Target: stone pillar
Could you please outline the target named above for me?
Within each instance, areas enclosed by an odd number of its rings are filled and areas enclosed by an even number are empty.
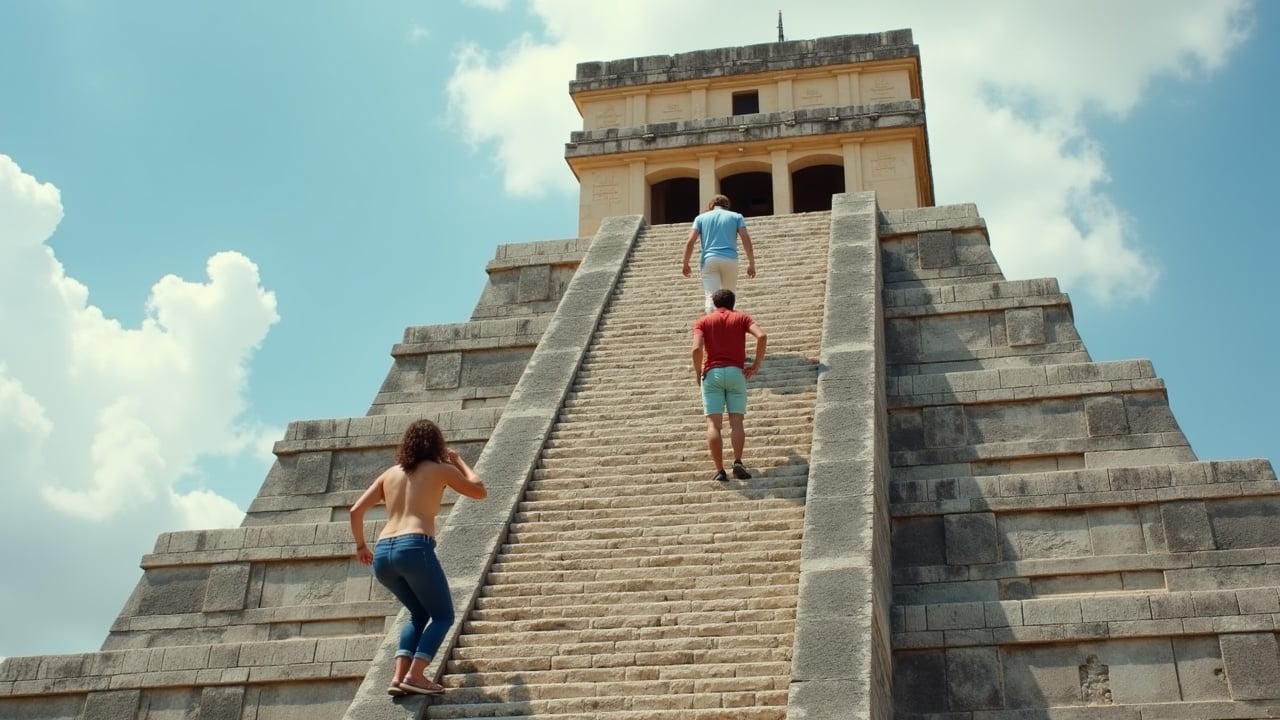
[[[630,108],[630,119],[632,127],[639,127],[648,123],[647,116],[647,102],[648,90],[647,91],[628,97]]]
[[[699,197],[698,208],[700,212],[718,191],[718,185],[716,177],[716,157],[714,153],[698,154],[699,172]]]
[[[860,89],[857,72],[841,73],[836,76],[837,84],[837,95],[838,105],[842,107],[847,106],[860,104]],[[853,190],[846,187],[847,193]]]
[[[645,176],[646,170],[646,162],[644,158],[640,158],[628,161],[629,189],[627,205],[629,214],[642,214],[646,219],[650,218],[648,205],[649,195]]]
[[[788,165],[788,146],[774,147],[770,146],[773,201],[773,215],[789,214],[793,212],[791,178]]]
[[[862,175],[862,145],[861,140],[850,140],[842,143],[845,186],[846,192],[856,192],[864,190],[864,185]]]
[[[777,83],[778,111],[783,112],[794,110],[794,94],[792,76],[782,76]]]
[[[707,83],[702,85],[693,87],[691,91],[691,105],[690,107],[692,119],[703,119],[707,117],[707,92],[706,94]]]

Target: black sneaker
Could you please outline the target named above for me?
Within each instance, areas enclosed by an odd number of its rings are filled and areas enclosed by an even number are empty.
[[[752,476],[750,472],[745,468],[741,461],[735,461],[732,466],[732,472],[734,477],[741,480],[750,479]]]
[[[724,470],[719,470],[713,478],[714,481],[723,483],[727,483],[730,479]]]

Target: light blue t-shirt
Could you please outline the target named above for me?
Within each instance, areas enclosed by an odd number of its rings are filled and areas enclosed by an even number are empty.
[[[694,221],[694,226],[699,232],[701,244],[701,255],[700,264],[705,264],[709,257],[721,257],[737,260],[737,231],[746,226],[743,215],[718,206],[697,216]]]

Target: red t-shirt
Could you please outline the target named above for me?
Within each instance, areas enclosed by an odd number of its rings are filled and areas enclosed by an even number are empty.
[[[703,316],[696,321],[693,329],[694,335],[701,335],[705,341],[703,373],[717,367],[731,367],[744,368],[746,358],[745,339],[754,320],[745,313],[717,307],[712,313]]]

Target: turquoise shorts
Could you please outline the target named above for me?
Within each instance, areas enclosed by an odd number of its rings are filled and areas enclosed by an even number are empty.
[[[734,367],[716,367],[707,372],[703,378],[701,385],[705,415],[720,415],[727,410],[731,414],[745,414],[747,395],[747,382],[742,369]]]

